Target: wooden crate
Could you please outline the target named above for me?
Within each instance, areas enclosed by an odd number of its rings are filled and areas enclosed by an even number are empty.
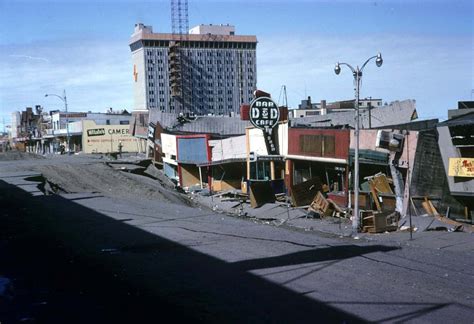
[[[319,190],[318,192],[311,204],[309,209],[319,213],[323,216],[332,216],[332,215],[334,211],[334,207],[331,202],[326,199]]]
[[[387,231],[393,231],[397,229],[397,225],[394,223],[393,216],[392,218],[393,213],[376,213],[373,211],[361,211],[362,225],[362,231],[370,233],[381,233]]]

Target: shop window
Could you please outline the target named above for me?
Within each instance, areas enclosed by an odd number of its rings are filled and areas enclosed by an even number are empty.
[[[270,162],[268,161],[257,161],[259,162],[254,162],[250,163],[250,179],[255,180],[269,180],[271,179],[270,170]]]

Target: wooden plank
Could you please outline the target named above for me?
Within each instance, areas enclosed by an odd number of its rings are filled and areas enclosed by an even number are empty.
[[[440,215],[430,200],[428,200],[428,203],[433,213],[433,215],[437,216],[441,216]]]
[[[380,203],[378,199],[378,196],[375,189],[373,185],[369,182],[369,184],[372,196],[375,203],[376,207],[379,212],[383,210],[382,209]]]
[[[332,215],[334,210],[334,206],[324,197],[320,191],[318,191],[318,192],[310,206],[309,209],[310,210],[317,212],[323,216],[330,216]]]
[[[463,231],[474,233],[474,225],[465,224],[449,219],[445,217],[439,216],[435,216],[436,219],[442,222],[450,225],[457,226],[462,225],[463,227]]]
[[[416,216],[420,216],[419,215],[418,211],[414,203],[412,198],[410,196],[410,201],[413,208]]]
[[[319,177],[316,177],[309,180],[296,185],[291,186],[291,195],[292,205],[297,206],[310,205],[316,195],[318,191],[322,191],[322,185],[321,181]]]
[[[332,205],[336,211],[340,213],[344,213],[344,210],[335,202],[331,199],[328,198],[327,200],[331,205],[332,203]]]
[[[424,210],[425,210],[428,215],[434,215],[430,205],[429,202],[428,198],[425,195],[424,200],[422,203],[422,206]]]
[[[381,173],[377,174],[373,177],[373,178],[369,180],[369,184],[371,181],[377,192],[384,193],[393,194],[393,192],[389,184],[389,182],[385,174]]]

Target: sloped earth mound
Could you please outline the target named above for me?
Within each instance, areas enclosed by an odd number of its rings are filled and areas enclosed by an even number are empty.
[[[60,191],[68,193],[98,193],[105,196],[135,199],[147,199],[189,205],[190,203],[187,197],[163,186],[160,182],[147,177],[130,173],[121,172],[101,163],[96,164],[76,165],[66,164],[37,166],[33,169],[42,174],[45,179],[56,188],[60,188]]]
[[[27,152],[23,152],[15,150],[10,151],[2,152],[0,154],[0,161],[8,161],[23,160],[44,159],[44,157],[40,155],[32,153]]]

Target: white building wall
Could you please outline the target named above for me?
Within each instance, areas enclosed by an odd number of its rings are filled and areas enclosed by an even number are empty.
[[[268,152],[265,143],[263,131],[260,129],[255,128],[251,128],[250,130],[249,128],[249,151],[252,152],[256,153],[258,155],[268,155]]]
[[[249,144],[250,152],[254,152],[258,155],[268,155],[268,152],[265,143],[264,135],[263,130],[255,128],[251,128],[249,131]],[[278,135],[279,155],[288,155],[288,123],[280,123],[278,126]]]
[[[278,133],[279,149],[280,155],[284,155],[284,156],[288,155],[288,123],[286,122],[284,123],[280,123],[278,126]]]
[[[174,135],[169,134],[165,134],[161,133],[162,152],[165,156],[163,160],[166,162],[170,162],[165,160],[166,159],[171,160],[171,159],[175,161],[176,159],[177,152],[176,143],[176,136]]]
[[[245,135],[241,136],[234,137],[218,140],[213,140],[209,141],[209,144],[212,148],[212,161],[218,161],[235,158],[246,158],[246,136]]]
[[[132,64],[133,68],[132,72],[134,97],[134,105],[133,110],[148,110],[147,104],[148,100],[147,91],[148,87],[147,80],[147,75],[145,71],[145,60],[144,47],[133,52],[132,53]]]
[[[11,137],[13,138],[17,138],[18,136],[18,128],[20,125],[20,121],[21,117],[20,112],[16,111],[17,112],[13,112],[11,116]]]
[[[206,25],[202,24],[192,28],[189,30],[189,34],[204,34],[223,35],[231,35],[235,34],[235,26],[229,25]]]

